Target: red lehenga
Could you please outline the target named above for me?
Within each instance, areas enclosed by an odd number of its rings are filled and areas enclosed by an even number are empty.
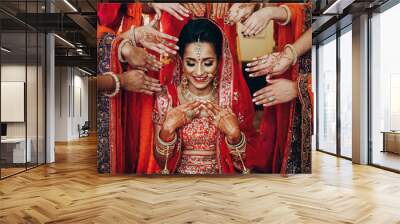
[[[167,168],[169,173],[192,174],[228,174],[244,170],[243,164],[238,156],[233,156],[225,143],[224,136],[207,118],[196,118],[177,131],[178,135],[177,145],[170,151],[167,161]],[[254,144],[256,139],[256,132],[252,124],[254,115],[254,111],[250,93],[242,75],[242,73],[232,54],[229,42],[224,37],[223,50],[223,54],[219,63],[218,105],[222,107],[231,107],[239,119],[241,131],[245,134],[247,143],[245,152],[242,156],[245,167],[251,170],[256,148]],[[178,95],[178,88],[182,73],[179,58],[173,70],[171,79],[166,85],[164,91],[157,95],[155,103],[153,118],[155,125],[162,125],[168,110],[180,104],[180,99]],[[154,154],[160,167],[163,168],[167,157],[159,154],[154,149]]]
[[[264,108],[264,114],[263,119],[260,125],[260,145],[264,150],[259,156],[266,160],[257,160],[255,166],[258,171],[269,173],[280,173],[284,175],[288,173],[311,173],[311,146],[312,124],[312,107],[311,76],[311,69],[305,69],[308,71],[304,71],[298,67],[305,67],[301,63],[310,63],[310,59],[306,61],[302,60],[277,78],[286,78],[297,82],[299,94],[298,98],[290,102],[266,108]],[[294,43],[308,27],[307,27],[309,16],[309,5],[305,4],[284,4],[288,6],[292,14],[290,23],[284,27],[275,23],[274,30],[274,37],[276,44],[275,52],[279,52],[283,50],[284,46],[289,43]],[[305,72],[309,74],[299,74]]]

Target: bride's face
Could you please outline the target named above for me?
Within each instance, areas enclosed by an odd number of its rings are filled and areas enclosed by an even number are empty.
[[[213,45],[209,43],[203,42],[196,42],[188,44],[185,48],[183,56],[183,70],[185,75],[189,81],[189,85],[191,85],[197,89],[201,90],[206,88],[210,86],[217,72],[218,64],[217,56],[214,49]]]

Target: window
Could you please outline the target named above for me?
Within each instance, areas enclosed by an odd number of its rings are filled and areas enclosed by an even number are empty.
[[[351,25],[342,31],[340,38],[340,154],[345,157],[352,158],[352,34]]]
[[[379,14],[375,14],[371,19],[371,83],[370,112],[371,128],[370,132],[372,144],[371,157],[371,162],[376,165],[383,166],[391,169],[400,170],[400,102],[399,98],[400,94],[400,70],[398,52],[400,52],[400,45],[397,43],[400,38],[400,34],[396,28],[400,19],[400,5],[397,5]]]
[[[336,153],[337,144],[336,137],[336,99],[336,79],[337,75],[336,70],[336,36],[333,36],[319,46],[318,51],[318,94],[317,98],[318,106],[318,142],[317,149],[332,153]]]
[[[8,99],[1,102],[0,109],[2,116],[0,120],[2,128],[2,138],[0,146],[0,179],[10,176],[45,163],[45,61],[46,56],[45,47],[46,41],[44,33],[28,26],[23,22],[17,20],[4,12],[0,12],[0,16],[2,20],[0,31],[0,91],[1,99]],[[28,13],[38,13],[42,11],[45,4],[44,0],[31,1],[1,0],[2,5],[18,11],[18,16],[24,16]]]

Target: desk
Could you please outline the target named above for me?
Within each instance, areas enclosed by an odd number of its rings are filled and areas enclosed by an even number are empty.
[[[383,134],[383,152],[390,152],[398,154],[400,154],[400,132],[398,131],[390,131],[388,132],[382,132]]]
[[[22,163],[31,162],[31,146],[32,142],[30,138],[28,138],[25,142],[25,138],[7,138],[5,139],[1,139],[1,159],[5,160],[5,163]],[[26,142],[28,143],[26,149],[26,153],[25,150],[25,146]]]

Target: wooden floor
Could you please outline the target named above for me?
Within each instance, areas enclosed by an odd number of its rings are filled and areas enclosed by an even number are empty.
[[[400,170],[400,154],[397,154],[389,152],[383,152],[376,150],[373,155],[373,163],[379,165],[393,169],[398,170]]]
[[[321,153],[313,153],[313,175],[298,175],[287,178],[274,175],[254,175],[238,177],[222,177],[217,178],[203,177],[174,177],[170,178],[98,175],[96,171],[96,138],[86,138],[81,141],[57,145],[57,163],[37,168],[0,181],[0,223],[165,223],[315,223],[400,223],[400,175],[368,166],[352,165],[350,161],[345,160]]]

